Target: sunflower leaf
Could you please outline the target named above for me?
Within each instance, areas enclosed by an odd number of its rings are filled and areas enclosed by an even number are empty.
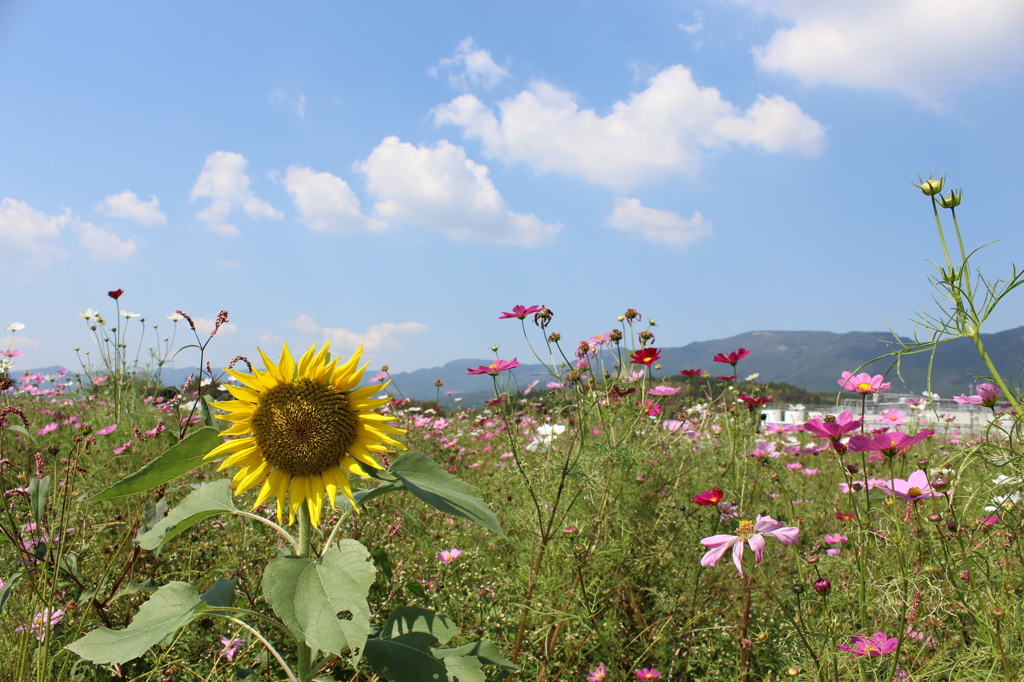
[[[204,456],[222,442],[217,430],[211,427],[204,427],[195,431],[142,468],[88,499],[87,501],[100,501],[120,498],[151,490],[177,478],[183,474],[202,465]]]
[[[45,476],[42,478],[32,478],[28,485],[31,511],[37,527],[41,526],[44,522],[47,499],[50,483],[50,476]]]
[[[263,577],[264,594],[277,615],[294,634],[312,648],[340,655],[348,649],[356,661],[361,654],[370,631],[370,609],[366,601],[370,587],[374,581],[376,570],[365,547],[355,540],[345,539],[333,545],[319,558],[297,557],[279,557],[268,564]]]
[[[121,664],[143,655],[148,650],[206,611],[205,603],[194,587],[183,582],[172,582],[159,588],[148,601],[143,604],[129,626],[122,630],[114,630],[102,627],[92,631],[66,647],[83,658],[98,664]]]
[[[466,519],[491,530],[504,537],[497,518],[484,502],[479,498],[469,484],[443,470],[440,466],[425,454],[415,451],[409,451],[404,453],[393,462],[388,472],[396,475],[410,492],[424,502],[447,514]]]
[[[148,531],[137,538],[137,543],[144,549],[152,551],[165,544],[176,536],[209,517],[218,514],[236,512],[237,508],[233,502],[230,489],[230,480],[222,479],[199,486]]]

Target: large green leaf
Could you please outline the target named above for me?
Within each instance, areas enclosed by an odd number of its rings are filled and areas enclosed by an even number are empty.
[[[502,679],[521,669],[503,656],[497,646],[486,640],[481,640],[451,649],[435,649],[433,653],[439,658],[443,658],[448,665],[449,671],[453,673],[453,667],[449,662],[457,659],[466,658],[476,659],[483,665],[493,665],[503,668],[498,679]],[[468,678],[463,682],[470,682]]]
[[[88,499],[88,501],[98,501],[116,499],[147,491],[164,484],[203,464],[203,457],[223,441],[215,428],[204,427],[192,433],[176,445],[162,453],[159,457],[115,484]]]
[[[410,632],[394,638],[372,638],[367,640],[364,655],[376,673],[391,682],[422,682],[433,680],[440,682],[450,682],[444,662],[432,655],[431,645],[436,643],[434,636],[424,632]]]
[[[10,576],[10,577],[0,590],[0,612],[1,614],[12,592],[14,587],[24,574],[23,572],[18,572]]]
[[[281,557],[273,560],[266,568],[263,579],[264,594],[278,616],[296,636],[302,639],[312,648],[341,655],[347,649],[357,658],[361,654],[370,629],[370,609],[366,601],[370,586],[374,582],[376,570],[365,547],[355,540],[344,539],[329,548],[321,558]],[[348,617],[339,618],[340,613]]]
[[[184,499],[150,530],[136,540],[143,549],[153,550],[163,545],[176,536],[210,516],[238,511],[233,502],[229,479],[223,479],[201,485]]]
[[[80,656],[97,664],[121,664],[138,657],[188,623],[206,611],[205,604],[195,588],[183,582],[173,582],[159,588],[147,602],[142,605],[132,622],[127,628],[117,631],[103,627],[92,631],[83,637],[66,647]]]
[[[45,519],[45,512],[48,492],[50,485],[50,477],[46,476],[42,478],[32,478],[28,485],[31,511],[37,528],[42,526]]]
[[[398,477],[406,489],[421,500],[445,513],[472,521],[505,537],[497,518],[484,502],[478,498],[470,485],[445,471],[435,462],[425,454],[415,451],[409,451],[401,455],[388,469],[388,473]]]

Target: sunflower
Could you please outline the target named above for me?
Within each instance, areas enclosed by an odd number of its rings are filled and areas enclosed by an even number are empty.
[[[290,525],[302,503],[307,505],[313,525],[318,527],[325,493],[333,508],[339,489],[356,507],[347,475],[368,476],[360,465],[381,469],[372,454],[405,447],[388,435],[405,432],[384,422],[394,419],[374,412],[388,400],[371,398],[382,386],[357,387],[368,363],[358,367],[362,351],[361,345],[344,365],[328,357],[329,341],[318,351],[315,343],[296,363],[285,343],[277,365],[259,349],[266,371],[252,370],[251,375],[229,369],[225,370],[243,385],[225,387],[236,400],[214,404],[228,413],[216,417],[233,423],[222,435],[237,437],[221,444],[206,455],[206,459],[227,455],[217,470],[241,466],[232,481],[235,497],[259,484],[254,510],[275,495],[279,523],[287,496]]]

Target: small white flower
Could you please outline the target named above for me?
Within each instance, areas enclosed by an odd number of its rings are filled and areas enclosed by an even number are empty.
[[[757,379],[760,375],[759,373],[754,373],[749,375],[743,380],[746,381],[753,381]]]
[[[1020,484],[1022,479],[1019,477],[1012,477],[1001,474],[992,481],[995,485],[1014,484]]]
[[[84,320],[89,320],[93,318],[98,316],[98,312],[90,308],[86,309],[80,310],[78,314],[79,317]]]
[[[180,321],[184,317],[176,312],[171,315],[167,316],[167,317],[170,321],[175,322]]]
[[[140,314],[130,312],[126,310],[121,310],[121,314],[124,318],[129,319],[140,316],[138,315]]]
[[[537,435],[533,441],[527,445],[527,451],[534,452],[540,448],[547,449],[556,437],[562,434],[566,429],[565,425],[556,424],[550,425],[546,424],[538,427],[537,431]]]
[[[1021,500],[1024,495],[1020,490],[1009,495],[1003,496],[998,496],[991,499],[993,506],[987,506],[983,509],[988,512],[1007,511],[1012,511]]]
[[[25,327],[24,323],[16,322],[11,322],[4,330],[10,332],[15,332],[19,331]]]
[[[938,400],[941,396],[937,393],[933,393],[926,391],[922,391],[921,395],[930,400]]]

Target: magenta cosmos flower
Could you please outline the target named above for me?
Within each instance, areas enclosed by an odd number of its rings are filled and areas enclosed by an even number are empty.
[[[749,355],[751,351],[745,349],[741,347],[736,351],[726,354],[719,352],[713,359],[713,361],[732,365],[734,367],[742,359]]]
[[[915,502],[919,500],[943,495],[945,494],[932,489],[926,473],[921,470],[916,470],[906,480],[896,479],[879,484],[879,488],[883,489],[903,500]]]
[[[962,404],[980,405],[991,408],[996,406],[1002,397],[1002,392],[997,385],[989,383],[983,383],[976,386],[976,394],[969,396],[963,395],[953,397],[955,402]]]
[[[496,376],[502,372],[516,368],[521,365],[515,357],[511,361],[497,360],[489,365],[479,366],[475,368],[468,368],[467,373],[471,375],[479,375],[486,374],[492,376]]]
[[[742,562],[744,543],[748,544],[755,555],[755,566],[762,562],[766,536],[773,537],[786,544],[794,544],[798,541],[799,531],[798,527],[786,527],[769,516],[758,515],[753,523],[746,520],[740,521],[736,535],[722,534],[712,536],[701,540],[702,545],[710,549],[701,559],[700,563],[703,567],[714,566],[731,547],[733,560],[740,574],[743,578]]]
[[[914,445],[935,434],[933,430],[925,429],[913,436],[898,432],[890,432],[876,435],[872,439],[861,435],[855,435],[851,437],[848,446],[851,452],[878,452],[891,457],[904,453]]]
[[[646,366],[650,366],[655,362],[660,359],[661,355],[660,351],[655,348],[644,348],[629,355],[631,364],[641,364]]]
[[[590,670],[588,676],[585,678],[587,682],[604,682],[607,678],[607,670],[606,666],[603,662],[599,662],[595,668]]]
[[[890,637],[885,633],[879,631],[870,636],[862,633],[851,637],[852,647],[840,644],[837,648],[851,653],[856,656],[878,657],[895,651],[899,643],[898,637]]]
[[[642,668],[636,671],[636,679],[641,680],[659,679],[661,676],[661,672],[654,668]]]
[[[857,430],[861,426],[862,422],[856,419],[854,413],[845,410],[836,417],[827,416],[822,419],[812,419],[804,424],[803,429],[812,434],[811,438],[826,438],[837,440],[847,433]]]
[[[501,316],[497,319],[510,319],[514,318],[524,320],[529,315],[539,312],[543,307],[535,305],[527,307],[520,305],[514,305],[512,312],[503,312]]]
[[[854,375],[850,372],[844,371],[838,381],[839,385],[845,390],[851,391],[863,394],[872,394],[881,392],[889,388],[892,384],[887,382],[883,383],[884,377],[881,375],[872,376],[866,373]]]

